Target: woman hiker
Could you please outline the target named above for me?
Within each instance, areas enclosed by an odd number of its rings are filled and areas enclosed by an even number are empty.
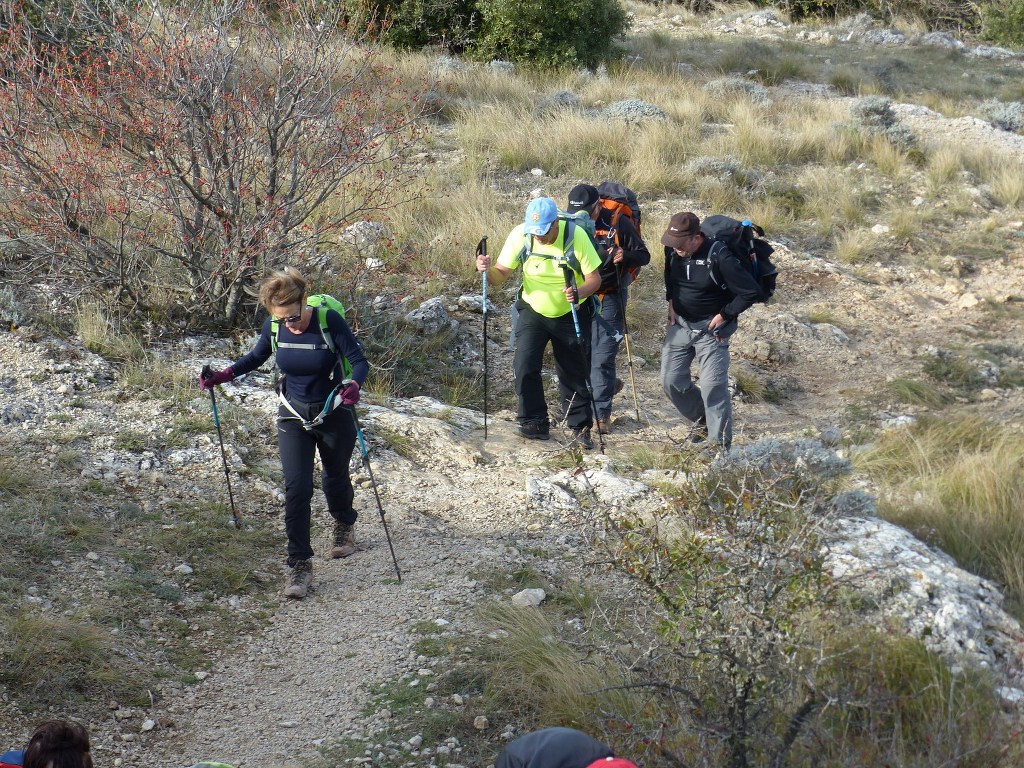
[[[352,408],[360,399],[360,390],[368,375],[369,367],[362,349],[342,315],[330,308],[306,306],[310,288],[302,275],[292,267],[271,273],[260,285],[259,300],[269,313],[253,350],[228,367],[200,378],[200,389],[205,390],[257,369],[274,354],[282,375],[279,385],[282,401],[276,421],[285,488],[285,521],[290,578],[283,594],[300,600],[306,595],[312,580],[312,549],[310,541],[311,505],[315,451],[319,451],[322,467],[322,487],[330,515],[335,519],[332,558],[348,557],[355,551],[353,527],[358,515],[353,507],[354,492],[348,470],[357,435]],[[343,357],[352,368],[348,379],[343,375]],[[321,329],[320,312],[326,313],[326,327]],[[335,350],[324,344],[329,334]]]

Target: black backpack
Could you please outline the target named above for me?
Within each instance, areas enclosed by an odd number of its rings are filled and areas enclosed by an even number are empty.
[[[775,250],[764,238],[764,230],[749,220],[740,221],[724,215],[712,215],[703,220],[700,226],[702,234],[714,243],[721,243],[730,250],[749,271],[761,289],[763,295],[762,302],[768,302],[776,290],[778,270],[769,257]],[[727,288],[719,273],[713,268],[711,272],[712,279],[722,288]],[[716,246],[712,245],[711,256],[715,255]]]

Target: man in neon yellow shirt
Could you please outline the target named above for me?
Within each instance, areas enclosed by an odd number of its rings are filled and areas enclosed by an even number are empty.
[[[476,266],[494,284],[500,284],[522,265],[524,286],[515,304],[519,314],[515,332],[516,344],[514,370],[518,407],[519,434],[529,439],[549,439],[549,424],[541,374],[544,349],[551,342],[566,423],[583,446],[591,449],[592,405],[588,379],[590,366],[589,353],[580,340],[590,339],[593,302],[588,300],[600,286],[600,259],[586,231],[572,222],[559,219],[554,199],[543,197],[532,200],[527,208],[523,224],[516,226],[508,236],[494,265],[488,256],[478,255]],[[573,316],[573,304],[578,302],[575,320]]]

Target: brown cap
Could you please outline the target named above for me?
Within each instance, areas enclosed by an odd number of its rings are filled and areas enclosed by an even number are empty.
[[[661,239],[662,244],[671,248],[682,248],[684,239],[700,233],[700,220],[693,212],[681,212],[672,216],[668,227]]]

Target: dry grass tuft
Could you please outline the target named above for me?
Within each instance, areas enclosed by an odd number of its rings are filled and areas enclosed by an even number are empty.
[[[907,429],[895,430],[884,434],[874,449],[857,459],[861,469],[881,482],[889,498],[883,509],[887,518],[906,526],[955,557],[962,567],[995,580],[1005,589],[1019,616],[1024,612],[1024,524],[1018,511],[1024,507],[1024,435],[1018,430],[971,416],[927,420]]]

